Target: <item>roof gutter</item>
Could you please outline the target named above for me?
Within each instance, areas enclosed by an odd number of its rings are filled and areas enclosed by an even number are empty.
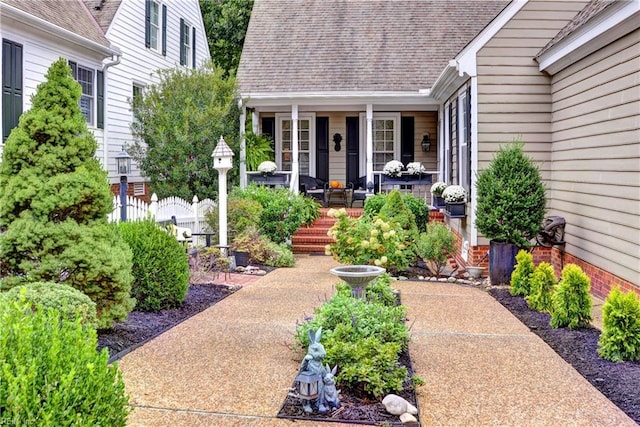
[[[119,55],[119,50],[108,47],[79,35],[28,13],[0,1],[0,16],[12,18],[23,24],[31,26],[57,37],[61,38],[70,42],[87,48],[105,57]]]

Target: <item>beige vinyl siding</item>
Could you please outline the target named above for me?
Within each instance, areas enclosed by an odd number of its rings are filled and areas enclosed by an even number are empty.
[[[346,158],[347,154],[346,135],[346,117],[351,116],[358,116],[357,112],[346,113],[344,112],[330,112],[332,113],[316,112],[317,117],[329,117],[329,179],[338,181],[342,183],[346,183]],[[333,134],[338,133],[342,136],[341,151],[335,152],[335,144],[333,140]],[[360,177],[366,173],[359,171]],[[359,138],[364,138],[361,134]]]
[[[534,1],[527,3],[478,53],[477,61],[478,79],[478,170],[485,169],[498,148],[514,140],[519,139],[526,143],[525,149],[530,156],[539,162],[543,178],[547,183],[550,176],[551,109],[550,78],[539,71],[537,62],[532,58],[586,5],[586,1]]]
[[[438,119],[437,112],[403,112],[401,116],[411,116],[415,117],[414,150],[414,161],[421,162],[424,168],[428,171],[437,171],[438,167],[437,162],[437,143],[438,137],[437,133]],[[430,134],[431,146],[429,153],[422,151],[421,143],[424,133]]]
[[[640,45],[640,29],[597,51],[554,75],[552,79],[552,130],[553,150],[551,156],[552,190],[549,195],[551,212],[565,217],[568,223],[565,236],[568,252],[590,263],[638,285],[640,278]]]

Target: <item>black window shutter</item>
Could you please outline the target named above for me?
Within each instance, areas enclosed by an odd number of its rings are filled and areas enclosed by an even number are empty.
[[[192,29],[192,68],[196,68],[196,30],[194,26]]]
[[[415,132],[415,120],[413,116],[403,116],[401,119],[400,138],[401,142],[401,156],[400,161],[405,165],[409,163],[414,161]]]
[[[346,157],[346,168],[347,182],[357,184],[361,187],[363,183],[360,180],[361,176],[359,168],[360,157],[359,130],[359,117],[353,117],[346,117],[345,145]],[[324,180],[328,181],[328,177]]]
[[[329,157],[329,117],[316,117],[316,178],[328,181]]]
[[[23,64],[22,66],[23,45],[3,39],[2,50],[3,59],[2,64],[2,119],[3,129],[2,142],[6,140],[11,132],[18,124],[19,118],[22,113],[23,91],[22,80]]]
[[[167,39],[167,7],[166,5],[162,5],[162,55],[166,57]]]
[[[454,125],[453,121],[454,113],[454,103],[451,103],[449,109],[449,153],[448,158],[444,160],[446,161],[449,183],[454,183],[453,170],[453,150],[455,146],[454,143]]]
[[[151,46],[151,30],[150,32],[151,22],[150,10],[151,8],[151,0],[146,0],[145,3],[145,46],[148,48],[152,47]]]
[[[68,61],[68,65],[69,65],[72,71],[72,76],[76,81],[77,79],[77,63],[73,61]]]
[[[104,108],[104,73],[98,69],[97,74],[97,127],[104,130],[104,113],[105,115]]]
[[[266,136],[270,138],[272,142],[272,148],[275,152],[275,117],[264,117],[261,119],[262,135]]]
[[[185,65],[186,63],[186,51],[184,43],[185,43],[185,24],[183,19],[181,17],[180,22],[180,65]]]

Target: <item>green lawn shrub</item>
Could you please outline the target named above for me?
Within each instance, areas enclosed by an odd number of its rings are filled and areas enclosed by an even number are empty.
[[[602,308],[603,316],[603,330],[598,342],[598,354],[603,358],[614,362],[631,361],[640,361],[640,301],[637,295],[632,290],[624,293],[616,286],[610,292]]]
[[[443,223],[433,223],[427,225],[427,229],[426,233],[421,233],[417,243],[417,255],[423,259],[433,274],[437,276],[441,274],[445,267],[449,256],[455,253],[455,248],[456,240],[454,235],[450,229]]]
[[[123,380],[116,364],[109,365],[107,349],[96,353],[97,337],[95,329],[83,323],[80,317],[73,321],[69,320],[56,309],[39,306],[33,312],[31,302],[26,300],[18,301],[0,299],[0,425],[41,426],[96,426],[125,427],[129,408]]]
[[[402,195],[399,191],[393,190],[388,195],[385,203],[378,214],[378,217],[386,221],[393,221],[399,223],[401,227],[409,233],[409,238],[415,242],[418,237],[418,231],[414,214],[407,206],[404,202]]]
[[[406,269],[415,258],[415,241],[410,238],[409,232],[402,227],[400,223],[392,220],[387,221],[379,217],[370,218],[365,216],[358,218],[349,217],[344,209],[337,210],[329,209],[328,216],[337,218],[336,222],[328,232],[330,236],[334,237],[335,241],[327,246],[326,253],[331,255],[342,264],[369,265],[375,265],[391,269],[401,270]]]
[[[230,246],[233,251],[241,251],[248,252],[250,262],[262,264],[269,266],[280,267],[291,267],[295,266],[295,258],[290,248],[284,243],[276,243],[272,241],[264,235],[254,226],[246,229],[241,233],[236,236]]]
[[[50,282],[35,282],[15,287],[1,294],[2,297],[10,301],[17,301],[24,299],[31,304],[33,311],[38,306],[60,310],[63,317],[70,321],[80,318],[82,323],[97,327],[96,305],[90,298],[80,291],[67,285]]]
[[[590,280],[580,267],[574,264],[567,264],[562,271],[561,279],[552,297],[553,305],[552,314],[550,323],[553,328],[566,327],[573,328],[587,327],[592,319],[591,312],[592,302],[590,294]]]
[[[285,243],[302,224],[309,224],[319,217],[319,203],[311,198],[292,193],[289,189],[276,189],[251,184],[244,190],[237,187],[230,193],[229,200],[248,198],[259,202],[263,208],[258,225],[261,233],[276,243]]]
[[[410,193],[401,193],[402,199],[405,205],[414,215],[416,226],[419,232],[425,231],[429,220],[429,208],[423,198],[418,198]],[[364,210],[364,215],[371,217],[378,216],[387,199],[387,194],[380,193],[366,199]]]
[[[552,296],[554,292],[557,281],[553,267],[548,262],[541,262],[535,269],[531,278],[530,285],[530,293],[524,298],[531,309],[541,312],[550,313],[552,312]]]
[[[188,259],[184,247],[172,236],[151,220],[124,222],[119,224],[123,238],[133,252],[133,272],[135,280],[132,289],[132,296],[137,299],[136,308],[141,311],[158,311],[164,309],[179,307],[184,300],[188,289],[189,271]]]
[[[517,263],[511,276],[510,288],[510,292],[513,296],[517,295],[525,296],[529,295],[531,286],[531,280],[534,270],[533,255],[527,251],[521,249],[516,256],[516,261]]]
[[[336,379],[339,388],[376,397],[380,397],[386,393],[401,390],[408,375],[406,368],[398,365],[398,358],[401,351],[407,348],[409,340],[409,332],[405,322],[405,307],[398,305],[386,305],[378,301],[352,298],[349,286],[342,286],[334,297],[316,310],[314,317],[297,328],[296,339],[301,348],[305,348],[309,345],[308,330],[322,327],[322,342],[327,352],[323,361],[331,366],[337,365],[339,372]],[[388,286],[389,279],[382,276],[376,280],[378,289],[374,293],[378,294],[381,287]],[[382,291],[388,295],[393,291]]]

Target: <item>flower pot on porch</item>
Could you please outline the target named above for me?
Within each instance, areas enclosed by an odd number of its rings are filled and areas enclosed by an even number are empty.
[[[466,202],[460,202],[456,203],[445,203],[445,212],[449,217],[454,218],[462,218],[466,216]]]
[[[432,201],[433,205],[434,208],[438,209],[445,208],[445,202],[443,198],[441,196],[433,195]]]
[[[511,277],[516,261],[516,256],[519,250],[518,246],[514,244],[498,242],[494,240],[490,241],[489,262],[489,277],[492,285],[505,284],[510,283]]]

